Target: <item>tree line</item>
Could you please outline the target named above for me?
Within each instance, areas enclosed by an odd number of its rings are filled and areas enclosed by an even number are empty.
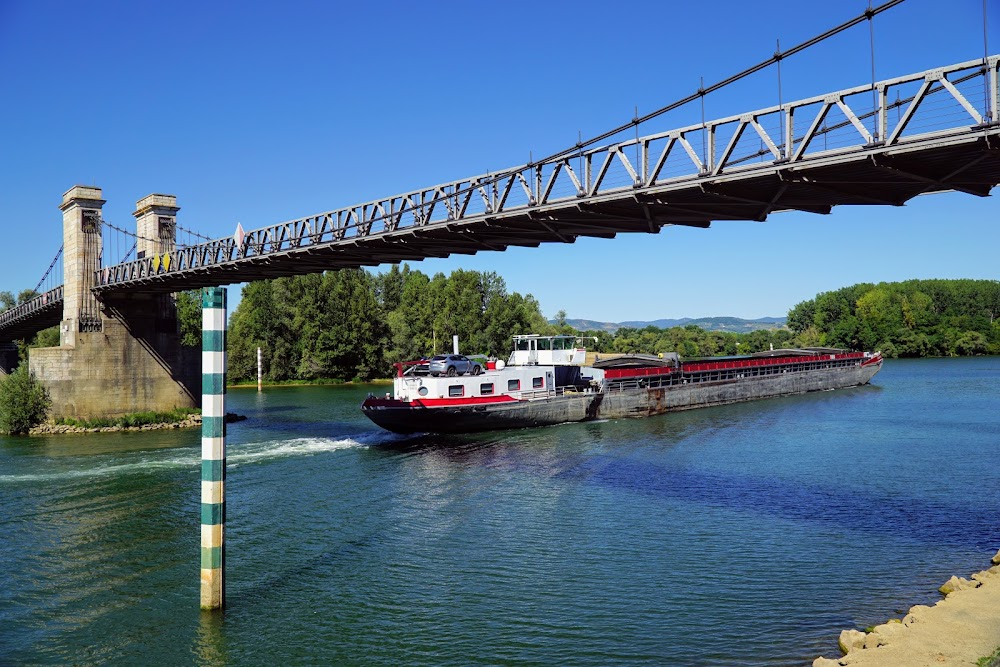
[[[262,348],[264,376],[271,381],[327,379],[362,380],[389,377],[392,363],[452,351],[452,336],[459,336],[462,353],[507,357],[512,334],[545,330],[548,326],[534,297],[508,292],[504,280],[494,272],[456,270],[449,276],[439,273],[432,277],[403,265],[375,275],[359,268],[254,282],[244,288],[241,302],[231,316],[228,335],[229,377],[234,381],[256,378],[257,348]]]
[[[256,378],[257,348],[262,348],[264,375],[270,381],[338,379],[365,380],[390,376],[392,363],[452,351],[452,336],[458,334],[462,353],[507,358],[513,335],[527,333],[587,336],[586,348],[602,353],[647,353],[676,352],[685,358],[752,353],[772,348],[822,346],[881,351],[887,356],[952,356],[1000,353],[1000,282],[987,280],[915,280],[893,283],[863,283],[821,294],[790,309],[786,328],[739,333],[705,330],[693,325],[663,329],[653,326],[579,332],[567,324],[565,311],[559,311],[553,324],[546,321],[535,298],[509,291],[497,273],[460,270],[431,276],[403,264],[380,274],[356,269],[252,282],[244,287],[242,300],[231,316],[228,335],[229,377],[233,382]],[[198,291],[176,294],[182,344],[200,347],[201,305]],[[41,332],[27,347],[58,345],[58,329]],[[25,290],[16,300],[8,293],[0,293],[0,311],[34,296]]]
[[[875,284],[863,283],[824,293],[798,304],[789,311],[787,324],[801,344],[815,344],[856,349],[879,349],[888,357],[959,356],[983,354],[1000,354],[1000,281],[959,279],[950,280],[934,279]]]

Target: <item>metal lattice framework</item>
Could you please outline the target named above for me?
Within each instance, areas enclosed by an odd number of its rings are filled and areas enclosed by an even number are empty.
[[[0,342],[15,340],[32,335],[38,331],[59,324],[63,313],[63,286],[60,285],[39,295],[0,314]]]
[[[666,224],[706,227],[714,220],[764,220],[772,211],[799,210],[826,214],[837,204],[900,204],[925,191],[959,190],[984,197],[1000,180],[998,74],[999,56],[992,56],[653,134],[530,165],[459,180],[286,222],[178,250],[167,266],[148,257],[99,270],[95,290],[107,294],[122,290],[169,291],[340,268],[377,264],[575,240],[579,236],[611,237],[620,232],[656,232]]]

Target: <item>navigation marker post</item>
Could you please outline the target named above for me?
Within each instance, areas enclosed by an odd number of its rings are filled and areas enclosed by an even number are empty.
[[[225,560],[224,541],[225,513],[224,490],[226,467],[225,442],[226,340],[226,289],[222,287],[203,288],[202,421],[201,528],[200,606],[204,610],[223,609],[225,600],[224,567]]]

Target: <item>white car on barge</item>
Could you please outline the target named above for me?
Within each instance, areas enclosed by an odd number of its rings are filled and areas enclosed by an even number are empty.
[[[539,426],[570,422],[648,416],[674,411],[867,384],[881,368],[882,358],[879,352],[852,352],[831,348],[777,349],[745,356],[681,361],[675,354],[662,358],[625,355],[585,365],[586,351],[573,336],[514,335],[514,349],[508,361],[488,365],[483,374],[435,377],[417,372],[423,362],[397,363],[392,393],[382,398],[371,395],[362,403],[363,413],[379,426],[397,433],[459,433]]]

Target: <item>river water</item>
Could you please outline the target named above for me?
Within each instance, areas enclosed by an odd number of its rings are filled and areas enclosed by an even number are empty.
[[[872,386],[647,418],[453,437],[396,437],[371,426],[357,408],[369,390],[385,392],[385,385],[231,390],[227,408],[250,418],[229,427],[227,501],[227,611],[221,615],[198,611],[200,434],[195,430],[0,439],[0,664],[274,665],[279,664],[437,665],[804,665],[820,654],[835,657],[838,632],[901,616],[910,605],[938,600],[936,588],[950,576],[983,569],[1000,542],[1000,357],[888,362]]]

